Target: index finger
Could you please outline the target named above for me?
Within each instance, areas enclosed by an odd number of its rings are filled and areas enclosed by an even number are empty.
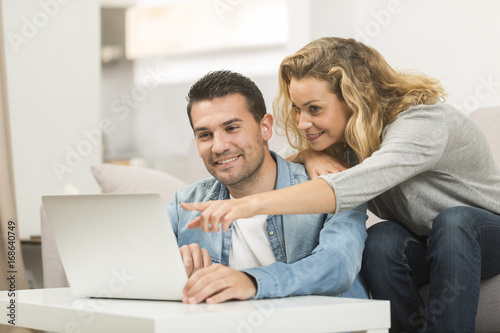
[[[209,207],[209,202],[199,202],[191,203],[181,202],[181,207],[186,210],[195,211],[202,211]]]
[[[188,229],[195,229],[200,227],[201,225],[201,219],[199,215],[198,217],[197,217],[189,223],[187,225]]]
[[[199,202],[191,203],[181,202],[180,204],[183,209],[193,211],[201,211],[205,210],[209,206],[208,202]],[[188,229],[195,229],[201,227],[201,217],[199,216],[193,220],[189,223],[187,225]]]

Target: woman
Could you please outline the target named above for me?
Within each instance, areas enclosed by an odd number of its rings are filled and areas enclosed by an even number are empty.
[[[474,332],[480,280],[500,273],[500,174],[484,136],[473,122],[459,111],[443,103],[445,92],[440,83],[421,74],[399,72],[392,69],[377,51],[351,39],[321,38],[307,45],[296,53],[284,59],[280,67],[280,93],[275,105],[277,122],[285,129],[290,145],[302,151],[290,157],[294,161],[305,163],[312,176],[329,173],[311,181],[285,189],[230,201],[185,205],[186,209],[203,210],[201,216],[192,222],[193,227],[201,225],[203,230],[218,230],[219,222],[225,231],[233,220],[258,214],[283,214],[341,212],[369,200],[369,209],[385,221],[369,227],[363,262],[363,275],[374,298],[391,299],[392,331]],[[427,305],[418,294],[418,285],[430,284]]]

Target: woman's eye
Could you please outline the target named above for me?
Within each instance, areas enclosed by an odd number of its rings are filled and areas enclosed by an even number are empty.
[[[291,107],[294,108],[297,113],[300,113],[301,112],[300,108],[294,105]]]
[[[316,113],[319,112],[320,108],[321,107],[315,106],[311,106],[310,108],[310,112],[312,113]]]

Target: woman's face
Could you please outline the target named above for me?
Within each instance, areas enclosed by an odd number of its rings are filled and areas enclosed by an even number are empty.
[[[290,98],[296,111],[296,120],[299,129],[305,133],[312,149],[316,151],[321,151],[338,142],[345,142],[345,131],[348,120],[350,116],[345,102],[338,99],[336,95],[330,91],[326,82],[312,77],[297,80],[292,78],[289,89],[290,93]]]

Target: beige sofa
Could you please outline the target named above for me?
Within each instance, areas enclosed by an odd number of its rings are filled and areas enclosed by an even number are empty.
[[[93,173],[103,193],[122,193],[155,192],[161,194],[167,204],[171,201],[176,190],[183,186],[184,182],[174,177],[159,171],[151,169],[105,164],[92,167]],[[482,281],[477,320],[476,332],[500,332],[500,275]],[[42,242],[42,252],[44,283],[44,288],[64,287],[68,285],[59,255],[51,234],[50,226],[47,221],[46,216],[42,207],[41,212]],[[472,118],[479,124],[487,136],[494,153],[496,162],[500,167],[500,107],[479,110],[471,114]],[[421,291],[425,297],[427,287],[423,287]],[[191,166],[195,165],[193,160]]]

